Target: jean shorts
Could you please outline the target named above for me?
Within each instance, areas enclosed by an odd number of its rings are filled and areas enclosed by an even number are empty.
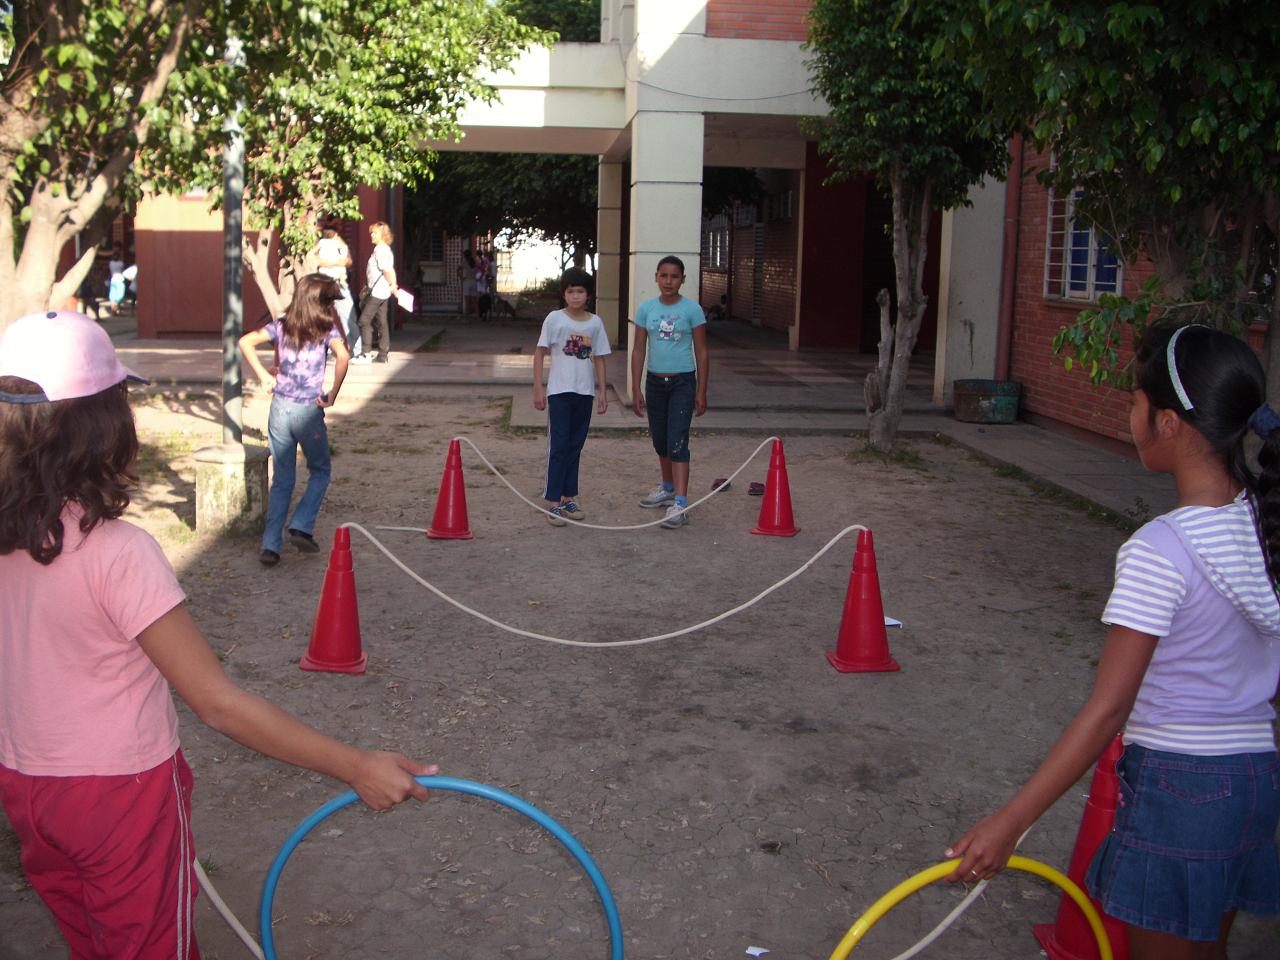
[[[1087,887],[1108,914],[1127,924],[1196,941],[1217,941],[1223,914],[1236,909],[1264,915],[1280,915],[1280,859],[1275,836],[1280,818],[1280,763],[1275,752],[1209,756],[1198,756],[1159,751],[1129,743],[1117,766],[1120,796],[1114,828],[1094,856],[1086,878]]]

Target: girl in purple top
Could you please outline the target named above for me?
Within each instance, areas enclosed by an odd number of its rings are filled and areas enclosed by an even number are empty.
[[[1280,856],[1275,839],[1280,815],[1280,775],[1271,702],[1280,679],[1280,416],[1265,403],[1265,376],[1253,351],[1242,340],[1204,326],[1151,327],[1138,350],[1130,429],[1144,466],[1175,476],[1179,506],[1140,529],[1119,551],[1114,588],[1102,619],[1110,626],[1091,695],[1030,780],[1005,806],[967,832],[946,854],[962,858],[948,881],[989,879],[1007,864],[1019,835],[1084,774],[1123,726],[1124,754],[1117,766],[1121,795],[1114,828],[1093,857],[1086,883],[1107,914],[1125,923],[1131,958],[1225,958],[1227,937],[1237,909],[1280,916]],[[1243,442],[1250,429],[1263,439],[1255,475],[1246,458]]]
[[[301,278],[285,316],[243,336],[239,341],[243,356],[272,395],[268,429],[273,471],[259,560],[269,567],[279,562],[285,525],[295,482],[297,447],[302,448],[308,467],[308,483],[289,524],[290,540],[299,551],[313,553],[320,549],[312,533],[332,473],[324,410],[334,404],[346,375],[350,354],[337,322],[336,304],[342,297],[341,287],[333,278],[317,273]],[[275,344],[278,361],[276,375],[268,371],[258,357],[256,347],[269,341]],[[323,390],[328,351],[335,355],[334,383],[330,391]]]

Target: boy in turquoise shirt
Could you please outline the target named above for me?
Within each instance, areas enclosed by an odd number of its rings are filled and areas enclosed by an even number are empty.
[[[642,508],[668,507],[660,526],[673,529],[687,522],[689,466],[689,433],[692,417],[706,413],[709,364],[704,312],[698,305],[679,294],[685,278],[683,261],[673,255],[660,259],[655,279],[661,295],[643,303],[636,309],[634,346],[631,355],[631,388],[636,416],[647,414],[651,438],[660,463],[662,485],[640,501]],[[648,372],[641,390],[641,374],[648,356]]]

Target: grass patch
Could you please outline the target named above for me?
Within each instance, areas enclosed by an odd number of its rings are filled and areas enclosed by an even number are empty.
[[[447,331],[443,329],[441,329],[416,349],[415,353],[434,352],[439,350]]]
[[[926,474],[930,472],[925,460],[915,449],[904,446],[897,446],[889,451],[881,451],[868,443],[849,452],[846,457],[851,463],[870,463],[885,467],[898,466]]]
[[[996,476],[1021,482],[1042,500],[1075,510],[1091,518],[1128,534],[1143,524],[1133,517],[1123,515],[1100,505],[1088,499],[1036,478],[1021,468],[988,457],[968,448],[967,453],[976,461],[989,467]]]
[[[172,461],[192,454],[197,447],[197,440],[189,435],[173,433],[167,435],[140,437],[139,450],[136,465],[139,476],[144,482],[164,480],[172,470]]]

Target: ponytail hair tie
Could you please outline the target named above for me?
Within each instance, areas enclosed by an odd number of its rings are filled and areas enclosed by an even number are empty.
[[[1280,415],[1265,402],[1249,417],[1248,426],[1252,431],[1265,440],[1272,434],[1280,429]]]

